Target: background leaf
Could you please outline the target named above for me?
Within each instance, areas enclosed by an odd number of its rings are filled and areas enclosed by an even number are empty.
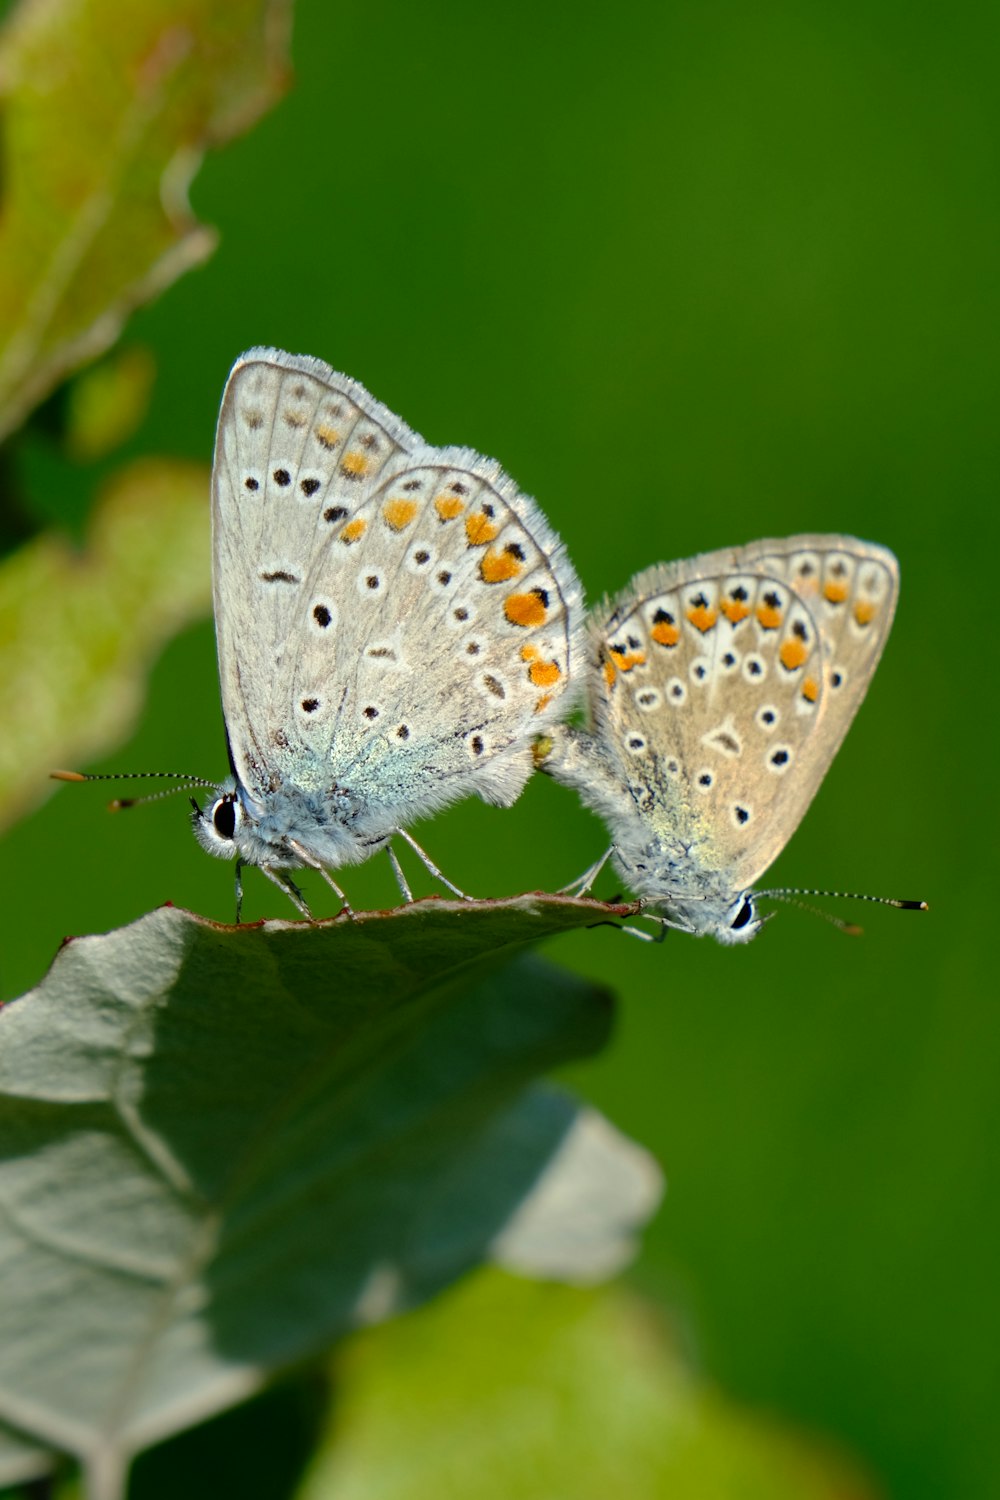
[[[91,755],[125,731],[139,709],[150,659],[175,632],[210,607],[208,552],[208,471],[200,465],[171,460],[137,461],[110,481],[93,516],[82,553],[61,535],[43,533],[0,562],[0,720],[5,726],[0,742],[0,827],[11,820],[45,793],[47,772]]]
[[[216,234],[195,222],[187,200],[187,187],[206,149],[245,129],[278,97],[286,82],[290,0],[131,0],[126,6],[98,0],[24,0],[7,19],[0,40],[0,99],[4,120],[2,173],[4,210],[0,226],[0,437],[5,436],[69,372],[113,343],[128,312],[210,254]]]
[[[78,463],[91,462],[111,452],[133,433],[147,414],[156,374],[154,358],[149,350],[135,345],[119,349],[71,382],[67,406],[65,441],[69,456]]]
[[[33,1440],[0,1422],[0,1485],[9,1486],[22,1484],[36,1479],[43,1480],[51,1471],[56,1460],[56,1455]]]
[[[637,1500],[727,1500],[756,1496],[777,1500],[865,1500],[876,1492],[854,1464],[830,1448],[791,1433],[771,1418],[738,1409],[686,1365],[666,1327],[643,1300],[614,1290],[583,1294],[556,1286],[525,1283],[483,1271],[444,1300],[398,1324],[352,1342],[339,1366],[341,1397],[331,1412],[328,1434],[296,1500],[462,1500],[473,1494],[485,1500],[601,1499],[615,1493]]]
[[[270,1373],[315,1353],[344,1332],[420,1302],[488,1256],[580,1281],[606,1274],[629,1258],[634,1233],[658,1201],[660,1179],[650,1159],[564,1095],[528,1088],[536,1074],[605,1044],[611,1020],[608,995],[532,957],[497,966],[498,953],[605,912],[594,903],[542,898],[498,905],[437,902],[315,926],[295,922],[225,930],[168,907],[117,933],[68,942],[41,987],[0,1012],[0,1257],[5,1267],[0,1327],[0,1414],[20,1431],[81,1458],[99,1500],[118,1493],[123,1464],[131,1452],[256,1390]]]

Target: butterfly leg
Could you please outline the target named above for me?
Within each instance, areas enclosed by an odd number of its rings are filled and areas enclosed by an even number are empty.
[[[290,898],[301,914],[310,921],[314,920],[312,913],[301,892],[289,874],[284,870],[261,865],[259,867],[264,875]]]
[[[614,846],[610,846],[600,858],[579,877],[560,890],[557,894],[565,894],[581,898],[589,892],[595,880],[614,851]]]
[[[586,930],[593,930],[599,927],[608,926],[647,942],[658,944],[663,942],[668,928],[674,925],[662,918],[650,916],[647,919],[659,923],[657,932],[653,934],[633,926],[610,920],[599,921],[588,925]]]
[[[473,899],[448,880],[421,847],[404,828],[397,828],[392,831],[403,838],[418,856],[430,874],[448,889],[461,899],[469,901]]]
[[[407,905],[413,901],[412,893],[398,860],[390,844],[385,845],[394,875],[404,900]]]
[[[323,865],[311,856],[307,851],[297,840],[288,839],[289,846],[305,865],[316,870],[336,894],[340,901],[347,916],[353,918],[354,912],[345,894]],[[285,876],[282,881],[293,890],[297,890],[290,877]],[[299,898],[302,902],[301,908],[312,918],[300,894]]]
[[[620,930],[644,941],[658,944],[663,942],[670,924],[663,919],[651,916],[646,919],[659,923],[657,933],[652,934],[633,926],[623,924]]]
[[[317,866],[319,872],[323,878],[335,893],[342,903],[343,911],[352,919],[355,914],[346,895],[336,882],[332,878],[327,870],[321,866]]]

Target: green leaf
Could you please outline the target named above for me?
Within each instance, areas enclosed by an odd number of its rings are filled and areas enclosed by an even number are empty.
[[[772,1419],[742,1410],[688,1369],[653,1306],[619,1289],[586,1293],[482,1272],[433,1306],[354,1342],[338,1364],[340,1383],[328,1433],[296,1500],[499,1500],[604,1500],[618,1495],[634,1500],[862,1500],[876,1493],[855,1464],[838,1452],[796,1434]]]
[[[208,472],[202,466],[178,461],[148,460],[132,464],[112,481],[94,511],[84,552],[78,554],[66,539],[54,533],[43,534],[0,563],[0,724],[0,828],[8,823],[46,791],[48,771],[102,751],[128,728],[140,707],[148,664],[167,639],[210,607]]]
[[[44,1478],[53,1468],[54,1454],[0,1422],[0,1485],[5,1487],[24,1484],[32,1480]]]
[[[186,191],[205,150],[248,128],[284,91],[291,0],[145,0],[21,0],[0,32],[0,93],[4,122],[1,174],[5,207],[0,225],[0,438],[8,433],[72,370],[114,342],[130,310],[156,295],[214,249],[215,233],[194,221]]]
[[[515,947],[609,913],[598,903],[540,896],[485,904],[427,900],[388,914],[226,929],[168,906],[117,932],[67,942],[41,986],[0,1012],[0,1262],[5,1268],[0,1323],[0,1417],[27,1435],[80,1458],[100,1499],[118,1495],[127,1458],[145,1445],[248,1395],[275,1371],[321,1349],[341,1334],[422,1301],[486,1258],[576,1280],[598,1277],[622,1264],[659,1196],[659,1175],[647,1155],[566,1096],[532,1082],[540,1072],[601,1048],[612,1023],[609,995]]]
[[[77,464],[91,463],[111,452],[133,434],[146,415],[156,375],[156,362],[150,349],[134,345],[116,351],[82,374],[70,385],[66,413],[65,445],[68,456]]]

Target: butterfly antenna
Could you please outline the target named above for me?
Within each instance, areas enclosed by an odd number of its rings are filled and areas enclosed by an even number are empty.
[[[86,782],[129,779],[148,779],[158,777],[169,777],[179,784],[163,790],[133,798],[115,798],[109,804],[109,809],[115,811],[147,804],[199,786],[212,788],[217,784],[210,780],[187,773],[179,773],[166,771],[113,773],[82,773],[73,771],[59,770],[50,773],[50,778],[70,782]]]
[[[788,888],[759,891],[756,896],[778,900],[820,917],[849,936],[860,936],[864,929],[857,924],[845,921],[823,910],[798,899],[803,896],[854,900],[911,910],[929,910],[928,902],[885,897],[867,894],[836,891]]]

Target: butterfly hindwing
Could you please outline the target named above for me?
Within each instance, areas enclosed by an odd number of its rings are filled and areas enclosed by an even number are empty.
[[[327,755],[338,780],[349,786],[363,785],[380,807],[405,803],[417,810],[442,805],[464,790],[476,790],[491,800],[513,801],[529,771],[529,736],[557,706],[572,675],[577,586],[558,545],[537,509],[493,463],[468,452],[426,449],[411,456],[411,465],[379,481],[347,527],[317,557],[302,604],[309,631],[297,662],[290,714],[299,720],[301,736],[315,747],[317,761]],[[337,618],[345,623],[338,670],[330,676],[330,658],[337,659]],[[519,751],[516,771],[509,758]]]
[[[645,572],[592,621],[590,675],[593,715],[604,752],[615,757],[623,787],[623,818],[644,820],[698,887],[705,877],[736,892],[755,882],[791,836],[823,778],[867,687],[891,624],[899,576],[894,557],[884,549],[845,537],[804,536],[706,555]]]
[[[758,566],[772,570],[785,580],[812,612],[819,627],[824,659],[823,733],[818,744],[824,757],[820,776],[830,764],[866,692],[885,645],[893,620],[899,589],[899,567],[895,556],[886,548],[847,536],[801,536],[780,542],[765,541],[745,550]]]

